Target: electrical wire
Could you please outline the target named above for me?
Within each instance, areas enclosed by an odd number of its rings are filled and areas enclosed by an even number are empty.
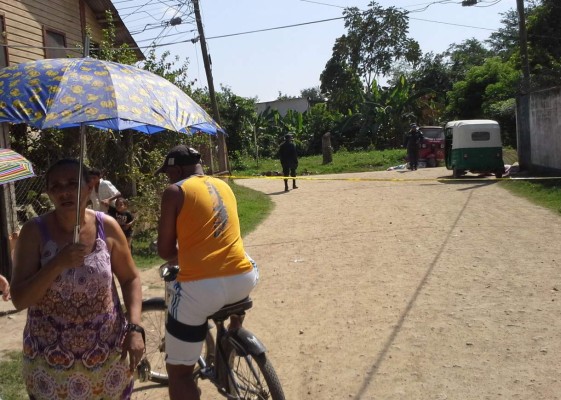
[[[286,29],[308,25],[333,21],[342,19],[345,17],[335,17],[337,18],[332,18],[305,22],[301,23],[261,29],[213,36],[205,38],[209,40],[230,37],[257,33],[275,30]],[[411,17],[409,19],[426,22],[440,24],[476,29],[498,32],[500,29],[495,29],[462,24]],[[161,47],[190,42],[194,43],[196,39],[187,39],[185,40],[146,46],[131,47],[131,49],[137,49],[141,50],[153,47]],[[194,32],[194,29],[189,31],[174,33],[167,36],[163,35],[164,30],[154,38],[144,39],[140,42],[152,41],[154,42],[159,39]],[[51,47],[20,45],[0,45],[1,46],[16,48],[54,49],[60,49],[60,47]],[[538,37],[545,38],[560,39],[557,37],[552,37],[540,36]],[[444,0],[437,3],[449,2],[448,0]],[[502,0],[492,2],[493,5]],[[65,49],[73,51],[70,47]],[[300,0],[310,2],[309,0]]]

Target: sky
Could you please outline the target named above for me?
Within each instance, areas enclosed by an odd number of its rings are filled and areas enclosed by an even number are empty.
[[[342,13],[344,8],[353,6],[365,11],[370,0],[329,0],[323,1],[301,0],[199,0],[208,50],[211,58],[214,86],[217,91],[223,86],[229,87],[236,95],[267,101],[275,100],[279,95],[300,96],[300,90],[320,86],[320,75],[331,55],[335,40],[345,33]],[[409,35],[419,42],[422,52],[444,52],[451,44],[474,38],[483,41],[501,26],[502,13],[516,8],[516,0],[480,0],[476,6],[465,7],[460,0],[454,1],[444,0],[429,2],[421,0],[377,0],[381,7],[394,7],[408,11],[410,20]],[[200,44],[191,40],[198,37],[190,0],[113,0],[114,5],[140,47],[148,46],[153,42],[158,45],[157,55],[169,50],[171,56],[189,60],[188,80],[196,80],[196,87],[207,87],[207,82]],[[178,18],[182,19],[180,24],[170,24]]]

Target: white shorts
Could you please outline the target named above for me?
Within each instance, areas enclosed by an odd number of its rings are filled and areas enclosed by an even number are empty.
[[[187,329],[191,328],[200,330],[201,326],[206,324],[208,316],[212,315],[226,305],[240,301],[247,297],[258,282],[259,274],[256,266],[252,260],[255,267],[252,271],[239,275],[185,282],[173,282],[173,291],[168,309],[169,314],[176,320],[183,324],[188,325]],[[194,365],[198,360],[202,350],[204,340],[195,342],[182,340],[170,334],[166,328],[165,346],[166,350],[166,363],[173,365]]]

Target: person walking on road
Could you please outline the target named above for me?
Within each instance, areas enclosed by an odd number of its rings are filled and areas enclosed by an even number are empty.
[[[290,176],[296,178],[296,170],[298,166],[298,156],[297,152],[296,147],[293,141],[293,134],[285,134],[285,141],[280,145],[279,152],[279,156],[283,171],[283,176],[287,177]],[[285,188],[284,191],[287,192],[289,191],[288,183],[288,179],[284,179]],[[297,180],[293,179],[293,183],[292,188],[297,189],[296,181]]]
[[[415,123],[410,124],[410,131],[406,134],[403,147],[407,147],[407,154],[409,165],[409,170],[417,170],[419,154],[419,146],[423,141],[424,137],[423,134]]]

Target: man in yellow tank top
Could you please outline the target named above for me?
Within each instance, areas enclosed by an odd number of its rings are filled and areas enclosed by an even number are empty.
[[[192,376],[194,366],[201,352],[207,329],[207,317],[226,305],[239,301],[248,296],[258,280],[258,272],[254,262],[245,252],[240,231],[236,199],[228,184],[220,179],[204,175],[200,154],[195,149],[180,145],[175,147],[167,154],[164,164],[155,173],[166,173],[170,183],[163,193],[161,201],[161,213],[158,230],[158,254],[170,263],[178,263],[179,271],[170,303],[168,319],[166,326],[166,359],[169,382],[170,399],[199,399],[199,393]]]

